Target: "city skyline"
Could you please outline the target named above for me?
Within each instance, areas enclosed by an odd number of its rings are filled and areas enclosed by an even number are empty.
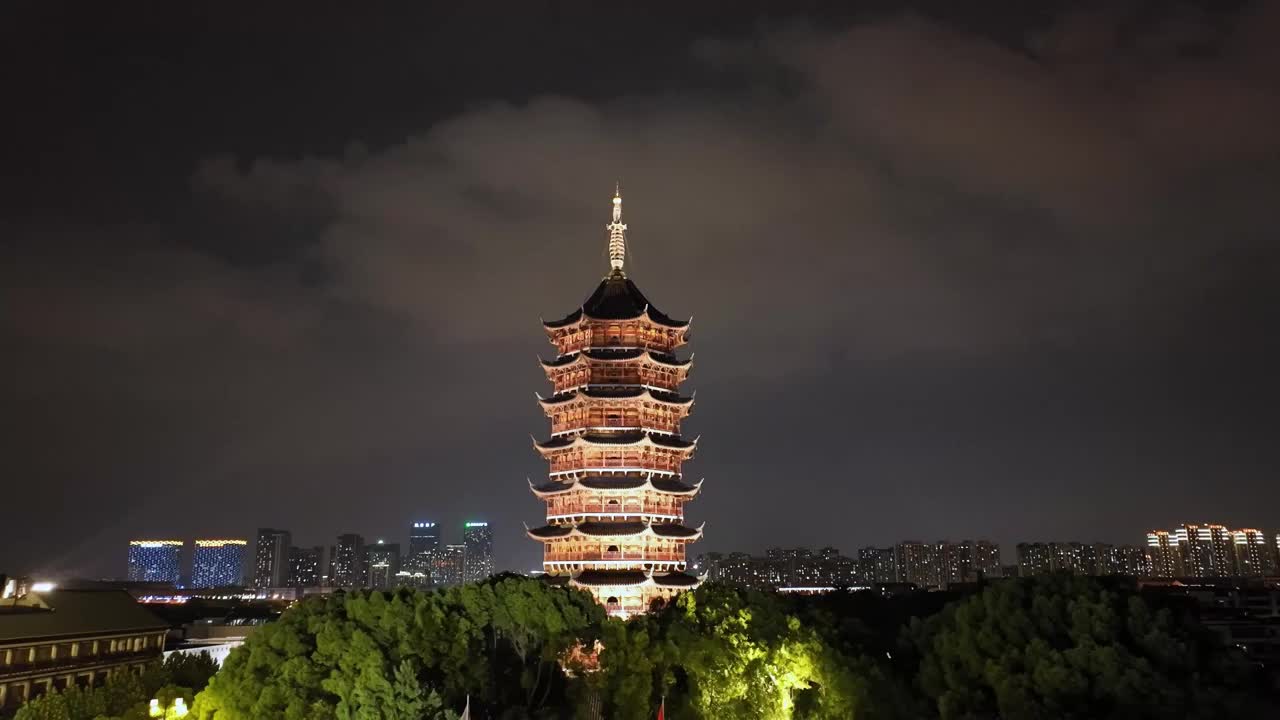
[[[494,19],[479,6],[442,14],[425,4],[356,25],[339,9],[308,7],[306,33],[288,9],[248,15],[218,6],[179,44],[169,28],[194,26],[180,5],[145,9],[55,1],[19,6],[0,66],[14,111],[0,117],[14,147],[0,183],[0,344],[12,380],[4,397],[6,505],[21,509],[0,523],[0,569],[39,575],[118,574],[121,548],[131,537],[254,537],[242,517],[288,529],[308,546],[352,530],[372,539],[414,521],[413,511],[451,519],[482,509],[495,532],[498,567],[536,568],[539,549],[517,535],[545,507],[522,488],[545,469],[528,451],[528,434],[546,421],[532,399],[548,349],[532,325],[559,316],[605,265],[601,200],[620,184],[637,217],[626,268],[671,317],[696,316],[698,410],[681,433],[707,437],[692,471],[707,484],[686,521],[707,526],[707,548],[751,548],[762,528],[792,544],[856,547],[910,538],[984,536],[1006,547],[1035,536],[1131,543],[1133,528],[1167,528],[1199,518],[1268,529],[1280,500],[1280,437],[1275,217],[1279,2],[1116,5],[812,2],[770,8],[700,2],[675,23],[657,6],[628,4],[603,12],[523,4]]]

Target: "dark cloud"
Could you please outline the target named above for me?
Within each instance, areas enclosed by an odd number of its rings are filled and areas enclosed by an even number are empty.
[[[299,119],[270,102],[240,142],[167,141],[191,159],[183,169],[120,175],[129,191],[93,188],[57,153],[75,191],[40,195],[63,216],[26,208],[4,233],[0,324],[15,383],[5,422],[18,504],[58,518],[9,526],[0,563],[54,571],[115,572],[127,535],[248,532],[257,525],[291,526],[303,542],[323,542],[340,531],[397,536],[412,515],[451,521],[484,514],[498,524],[500,565],[523,568],[537,558],[518,525],[538,517],[522,478],[543,472],[526,439],[546,432],[531,393],[544,388],[533,357],[549,352],[536,321],[573,310],[604,269],[604,228],[613,181],[622,180],[635,279],[668,314],[695,316],[697,411],[689,429],[706,434],[692,473],[709,477],[695,512],[708,521],[709,548],[757,548],[766,525],[778,543],[863,544],[948,536],[1136,541],[1146,525],[1201,518],[1268,526],[1274,468],[1276,254],[1270,204],[1280,175],[1274,34],[1280,21],[1274,1],[1231,12],[1119,10],[1061,14],[1014,28],[993,20],[958,23],[931,13],[892,13],[838,23],[800,14],[747,29],[669,36],[649,78],[640,59],[540,82],[577,52],[543,49],[511,72],[526,78],[516,93],[476,66],[458,70],[475,85],[450,92],[468,102],[397,114],[385,98],[415,90],[379,75],[416,56],[402,36],[360,70],[382,87],[362,92],[344,79],[296,132],[319,150],[280,140]],[[102,197],[125,192],[130,220],[103,216]],[[215,136],[213,116],[191,128],[193,139]],[[358,126],[348,122],[363,100],[371,109]]]

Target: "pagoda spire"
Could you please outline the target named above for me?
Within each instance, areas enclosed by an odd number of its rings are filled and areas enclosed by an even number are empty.
[[[622,275],[626,251],[626,243],[625,232],[628,226],[621,222],[622,202],[620,191],[620,182],[615,187],[615,195],[612,201],[613,208],[612,213],[612,222],[606,227],[609,231],[609,257],[611,269],[611,273]]]

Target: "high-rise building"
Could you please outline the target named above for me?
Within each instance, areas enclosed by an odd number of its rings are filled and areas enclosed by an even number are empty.
[[[461,544],[447,544],[439,548],[435,556],[432,576],[433,584],[444,587],[460,585],[464,582],[464,568],[465,546]]]
[[[494,573],[493,554],[493,538],[492,529],[487,522],[465,522],[463,530],[464,560],[464,582],[478,582],[488,578]]]
[[[877,583],[890,583],[897,582],[898,572],[896,564],[894,548],[890,547],[884,548],[866,547],[859,550],[859,557],[860,571],[865,581]]]
[[[1094,575],[1094,562],[1092,546],[1077,542],[1049,542],[1047,546],[1050,562],[1050,570],[1054,572],[1067,573],[1075,575]]]
[[[365,561],[366,574],[365,587],[377,589],[389,589],[395,587],[395,579],[401,567],[400,547],[398,543],[387,543],[380,539],[376,543],[366,546]]]
[[[986,578],[1000,578],[1000,556],[998,546],[986,541],[964,540],[958,543],[944,542],[936,543],[934,552],[940,563],[940,579],[946,583],[965,583],[974,582]]]
[[[325,550],[323,546],[314,546],[312,547],[291,547],[290,552],[290,573],[288,586],[296,588],[316,587],[321,586],[323,561]]]
[[[1018,571],[1020,576],[1025,577],[1048,574],[1052,571],[1053,565],[1052,554],[1048,544],[1039,542],[1031,543],[1024,542],[1016,545],[1018,564]]]
[[[999,545],[985,540],[980,540],[972,543],[973,571],[974,576],[969,580],[996,579],[1002,577],[1001,560],[1001,554]],[[962,544],[970,542],[965,540]]]
[[[1240,576],[1253,577],[1275,574],[1275,563],[1271,545],[1265,533],[1256,529],[1247,528],[1232,531],[1237,571]]]
[[[1149,574],[1153,577],[1160,578],[1173,578],[1183,576],[1183,564],[1178,542],[1175,536],[1168,531],[1152,530],[1147,533],[1147,549]]]
[[[196,539],[194,545],[192,579],[192,587],[199,588],[225,587],[239,585],[243,582],[244,566],[247,545],[247,541],[242,539],[223,540],[211,539]]]
[[[943,583],[941,561],[939,554],[939,543],[925,543],[913,541],[904,541],[895,546],[895,562],[898,573],[898,582],[912,583],[921,588],[938,587]]]
[[[1177,543],[1182,562],[1183,575],[1190,577],[1226,577],[1234,574],[1234,542],[1229,531],[1223,525],[1209,524],[1183,524],[1172,531]]]
[[[1151,574],[1155,577],[1229,577],[1237,574],[1237,560],[1235,536],[1225,526],[1218,524],[1183,524],[1170,531],[1151,530],[1147,535]]]
[[[439,529],[436,522],[416,521],[411,524],[408,553],[402,564],[409,573],[429,573],[433,556],[439,547]]]
[[[166,582],[178,585],[181,578],[183,540],[132,540],[129,545],[127,574],[130,581],[139,582]]]
[[[609,232],[610,271],[581,306],[563,319],[543,324],[558,357],[542,363],[555,395],[539,401],[551,424],[551,437],[534,445],[549,465],[549,481],[531,488],[546,505],[547,525],[529,531],[529,536],[545,545],[543,566],[548,578],[588,590],[614,616],[641,612],[700,582],[686,572],[686,545],[702,537],[701,529],[684,526],[684,505],[698,493],[699,485],[683,481],[682,464],[692,457],[696,443],[680,437],[680,427],[694,400],[678,394],[692,364],[675,356],[677,348],[685,344],[690,322],[673,319],[659,311],[625,274],[626,236],[620,194],[614,194]]]
[[[259,528],[257,535],[253,581],[256,588],[280,588],[286,586],[289,578],[289,550],[291,546],[291,535],[289,531],[269,528]]]
[[[1147,557],[1142,547],[1134,545],[1121,545],[1112,547],[1111,551],[1112,555],[1111,565],[1114,570],[1114,574],[1138,578],[1147,577],[1151,574]]]
[[[785,565],[777,559],[767,557],[754,557],[747,553],[733,551],[718,562],[716,574],[718,580],[726,583],[759,590],[769,590],[786,585]]]
[[[343,588],[353,588],[363,586],[365,578],[364,560],[365,556],[363,537],[357,534],[344,534],[337,537],[337,543],[334,548],[330,565],[330,585]]]

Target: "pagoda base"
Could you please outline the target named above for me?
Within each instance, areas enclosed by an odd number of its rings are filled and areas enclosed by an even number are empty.
[[[680,593],[698,587],[704,579],[681,572],[653,573],[638,570],[587,570],[571,575],[545,575],[547,582],[566,585],[589,591],[610,616],[625,618],[635,614],[643,613],[666,604]]]

